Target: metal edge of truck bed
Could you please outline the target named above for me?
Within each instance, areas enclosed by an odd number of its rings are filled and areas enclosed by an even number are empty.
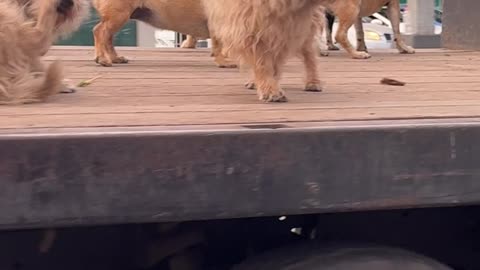
[[[1,229],[195,220],[320,213],[343,211],[370,210],[476,204],[480,202],[480,145],[476,143],[480,136],[480,118],[467,119],[409,120],[332,123],[287,123],[283,125],[256,125],[204,127],[155,127],[107,128],[83,130],[0,130],[0,225]]]

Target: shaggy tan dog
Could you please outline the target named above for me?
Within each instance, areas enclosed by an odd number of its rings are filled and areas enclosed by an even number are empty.
[[[394,39],[398,50],[402,53],[406,53],[411,54],[415,52],[413,48],[405,44],[400,33],[400,5],[399,0],[343,0],[341,1],[329,1],[326,5],[327,9],[337,16],[339,20],[339,25],[336,36],[336,40],[354,59],[363,59],[370,58],[370,56],[367,52],[367,48],[365,43],[363,26],[362,21],[362,17],[369,16],[378,11],[384,6],[388,5],[389,18],[391,21],[394,34]],[[348,30],[354,23],[355,25],[357,40],[357,49],[355,50],[349,41],[347,34]],[[327,29],[327,40],[331,43],[332,40],[331,35],[331,29]],[[333,44],[328,44],[329,48],[334,48]]]
[[[283,66],[289,57],[296,55],[300,56],[304,62],[306,71],[306,91],[321,91],[321,87],[317,69],[317,58],[316,39],[323,28],[324,20],[324,14],[321,5],[335,0],[204,0],[205,9],[207,14],[210,31],[223,42],[224,50],[228,51],[229,55],[236,56],[240,63],[252,68],[254,79],[245,86],[256,89],[260,100],[271,102],[285,102],[287,99],[279,83],[282,73]]]
[[[51,37],[52,41],[67,37],[77,30],[78,30],[82,23],[88,18],[90,6],[90,0],[57,0],[50,3],[57,6],[56,13],[52,14],[45,14],[42,16],[57,16],[57,22]],[[40,0],[15,0],[21,7],[25,15],[29,20],[36,21],[41,17],[40,13],[41,9],[51,0],[46,1]]]
[[[184,33],[191,36],[184,42],[183,47],[194,47],[195,37],[212,39],[212,53],[218,64],[227,61],[226,55],[235,57],[238,62],[252,69],[254,77],[247,87],[256,88],[260,99],[269,102],[283,102],[287,100],[284,93],[279,84],[283,67],[289,56],[298,55],[304,60],[306,71],[306,82],[305,91],[321,91],[320,81],[317,72],[317,54],[316,39],[323,28],[324,15],[321,4],[333,2],[337,0],[174,0],[94,0],[94,6],[100,15],[101,19],[99,23],[94,29],[96,60],[101,65],[110,66],[114,63],[127,63],[124,57],[118,56],[112,43],[114,34],[130,19],[137,19],[159,28]]]
[[[17,104],[38,102],[43,101],[48,97],[63,90],[64,86],[62,82],[63,78],[61,65],[57,62],[52,63],[48,68],[44,67],[41,58],[48,50],[57,37],[71,32],[79,24],[76,18],[83,9],[84,5],[70,0],[35,0],[31,1],[19,0],[3,0],[0,4],[0,49],[1,53],[0,58],[0,104]]]
[[[118,55],[113,45],[113,36],[117,32],[124,26],[129,19],[134,19],[139,20],[161,29],[170,30],[191,35],[181,47],[194,47],[195,37],[202,38],[211,38],[213,43],[212,50],[212,54],[215,58],[215,63],[220,67],[235,67],[236,65],[227,59],[227,57],[221,53],[221,44],[215,37],[210,35],[203,7],[202,0],[97,0],[93,0],[93,5],[97,11],[100,17],[100,22],[94,27],[95,51],[95,61],[103,66],[112,66],[113,63],[128,63],[126,58]]]

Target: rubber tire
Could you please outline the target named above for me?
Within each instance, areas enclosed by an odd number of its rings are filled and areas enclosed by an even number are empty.
[[[302,244],[279,249],[247,260],[231,269],[234,270],[338,270],[453,270],[453,269],[430,258],[411,252],[395,248],[379,246],[358,246],[322,248],[311,244]]]

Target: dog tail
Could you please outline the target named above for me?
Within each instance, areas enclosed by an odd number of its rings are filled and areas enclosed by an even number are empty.
[[[55,61],[49,66],[45,72],[30,72],[20,77],[16,78],[10,83],[7,85],[0,83],[0,104],[5,105],[25,104],[41,102],[46,100],[49,97],[60,92],[63,86],[63,69],[60,62]]]

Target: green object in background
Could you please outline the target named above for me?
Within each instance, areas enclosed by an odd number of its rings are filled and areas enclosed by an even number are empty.
[[[67,39],[61,40],[54,45],[84,46],[93,46],[94,44],[93,34],[92,31],[94,26],[98,23],[99,19],[97,12],[92,8],[90,17],[80,28],[80,29]],[[115,35],[114,40],[114,46],[137,46],[137,36],[136,21],[131,20]]]
[[[435,0],[435,7],[437,8],[441,7],[442,3],[442,0]],[[409,0],[400,0],[400,4],[404,5],[408,3],[406,2]]]
[[[443,0],[435,0],[435,8],[438,9],[442,10],[442,8]],[[400,4],[403,5],[404,5],[408,4],[408,0],[400,0]]]

